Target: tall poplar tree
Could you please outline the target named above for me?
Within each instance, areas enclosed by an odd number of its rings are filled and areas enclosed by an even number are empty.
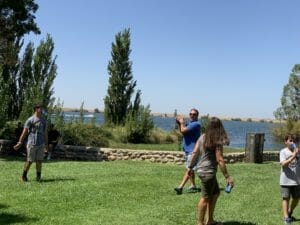
[[[32,108],[34,104],[38,103],[42,103],[46,107],[53,105],[55,98],[54,100],[53,93],[54,95],[53,84],[55,77],[56,79],[57,73],[56,56],[53,56],[54,44],[53,40],[48,33],[45,40],[41,41],[35,52],[32,43],[27,46],[22,62],[22,66],[20,72],[20,76],[19,82],[23,89],[19,89],[19,94],[20,98],[23,98],[20,119],[24,119],[32,113]]]
[[[136,86],[136,82],[133,78],[132,71],[132,63],[129,58],[131,52],[130,45],[130,29],[126,29],[122,32],[119,32],[115,37],[115,41],[112,45],[112,50],[111,54],[112,58],[108,64],[109,84],[106,97],[104,98],[105,110],[104,108],[105,123],[108,124],[120,125],[124,125],[126,119],[126,115],[129,109],[133,107],[131,103],[131,98],[133,93]],[[139,102],[140,92],[138,91],[135,98],[134,102]]]

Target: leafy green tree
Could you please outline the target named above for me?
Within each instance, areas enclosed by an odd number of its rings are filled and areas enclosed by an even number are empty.
[[[17,82],[18,87],[18,91],[17,96],[18,94],[18,100],[17,102],[19,111],[18,114],[20,114],[22,110],[26,106],[26,102],[29,101],[30,91],[31,87],[33,83],[33,74],[32,67],[34,52],[35,51],[33,43],[29,43],[26,48],[22,59],[20,60],[20,64],[18,77]]]
[[[4,126],[5,122],[5,120],[6,122],[8,117],[7,113],[8,107],[6,103],[8,102],[9,98],[9,93],[5,91],[8,89],[7,84],[3,81],[3,77],[1,75],[0,77],[0,83],[2,86],[2,88],[0,88],[0,99],[1,97],[0,106],[0,128]],[[0,74],[2,71],[2,67],[0,63]]]
[[[36,34],[40,34],[40,31],[35,22],[35,18],[34,13],[38,10],[38,5],[32,0],[1,0],[0,3],[0,62],[6,65],[15,65],[18,53],[22,44],[22,39],[24,35],[33,32]]]
[[[130,107],[136,107],[136,103],[132,106],[131,102],[131,98],[133,93],[136,86],[136,82],[133,78],[132,71],[132,62],[128,59],[131,52],[130,45],[130,30],[126,28],[123,32],[119,32],[115,37],[115,43],[112,43],[112,50],[111,54],[112,58],[108,65],[109,80],[109,84],[106,96],[104,100],[105,107],[104,111],[105,123],[108,124],[120,125],[124,125],[127,113],[130,109]],[[137,102],[140,96],[136,96],[136,100]],[[136,95],[140,95],[139,90]]]
[[[46,40],[42,40],[40,44],[37,48],[35,53],[33,56],[33,47],[30,43],[27,47],[24,56],[23,62],[23,66],[21,71],[19,83],[23,85],[19,87],[25,89],[20,89],[20,98],[25,99],[22,103],[22,110],[20,115],[20,119],[24,119],[29,116],[32,112],[33,105],[37,103],[42,103],[43,106],[47,108],[53,104],[55,100],[53,96],[54,93],[53,86],[54,79],[56,78],[57,74],[56,56],[53,57],[54,43],[52,38],[48,34]],[[24,92],[23,96],[21,93]],[[29,60],[32,59],[32,62]]]
[[[294,133],[300,138],[299,134],[300,132],[300,64],[295,64],[289,77],[289,82],[285,85],[283,89],[283,93],[281,99],[281,105],[274,113],[275,118],[280,121],[280,125],[275,127],[272,131],[272,133],[278,140],[282,140],[286,133]],[[281,123],[281,121],[285,121],[285,123]]]
[[[40,31],[35,22],[35,17],[34,13],[38,10],[38,6],[34,0],[0,0],[0,34],[5,40],[12,41],[18,40],[26,34],[33,32],[39,34]]]
[[[0,78],[0,97],[2,102],[1,105],[6,105],[2,110],[6,116],[5,118],[1,117],[0,121],[5,119],[10,120],[18,118],[20,110],[19,106],[18,91],[19,86],[18,85],[19,53],[23,44],[23,36],[31,32],[37,34],[41,33],[35,22],[35,18],[34,13],[38,10],[38,5],[32,0],[1,0],[0,3],[0,63],[1,69]]]
[[[293,68],[289,78],[289,82],[285,85],[283,89],[283,93],[281,99],[281,107],[278,108],[274,113],[275,118],[278,119],[282,120],[299,121],[300,119],[300,64],[296,64]]]

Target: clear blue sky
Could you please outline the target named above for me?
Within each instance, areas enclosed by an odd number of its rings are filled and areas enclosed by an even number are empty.
[[[178,113],[187,114],[192,107],[198,108],[201,115],[208,114],[222,117],[259,118],[273,118],[273,113],[280,105],[283,87],[287,83],[292,68],[296,63],[300,63],[300,31],[299,27],[300,15],[300,0],[278,0],[150,0],[146,1],[140,0],[36,0],[39,9],[36,14],[36,21],[42,32],[39,36],[26,36],[37,45],[49,33],[55,41],[55,55],[57,55],[58,74],[54,84],[55,97],[60,98],[64,103],[64,107],[79,107],[83,101],[86,109],[104,109],[103,99],[107,94],[108,80],[107,66],[111,56],[111,45],[117,33],[129,27],[131,31],[131,53],[130,58],[133,63],[132,69],[134,78],[137,82],[137,88],[142,90],[142,105],[150,104],[151,112],[173,113],[176,108]]]

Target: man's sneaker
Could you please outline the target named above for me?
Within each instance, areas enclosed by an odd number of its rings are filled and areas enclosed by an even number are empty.
[[[20,179],[20,181],[25,182],[29,181],[28,180],[26,176],[21,176]]]
[[[191,187],[189,187],[188,190],[188,192],[193,193],[198,192],[202,191],[200,190],[202,189],[195,186]]]
[[[288,225],[292,224],[292,219],[288,217],[289,218],[284,218],[284,224],[288,224]]]
[[[293,212],[291,209],[288,209],[288,218],[292,219],[291,220],[291,221],[295,221],[296,220],[295,217],[292,216]]]
[[[182,188],[177,187],[173,189],[175,190],[177,195],[181,195],[183,191],[183,188]]]

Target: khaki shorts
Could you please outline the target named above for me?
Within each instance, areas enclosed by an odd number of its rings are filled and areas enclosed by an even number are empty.
[[[38,146],[27,145],[27,161],[33,162],[38,161],[42,161],[44,157],[45,146],[44,145]]]
[[[216,176],[216,174],[199,174],[199,177],[201,181],[201,196],[204,198],[211,198],[212,196],[217,194],[221,192],[220,191]]]

